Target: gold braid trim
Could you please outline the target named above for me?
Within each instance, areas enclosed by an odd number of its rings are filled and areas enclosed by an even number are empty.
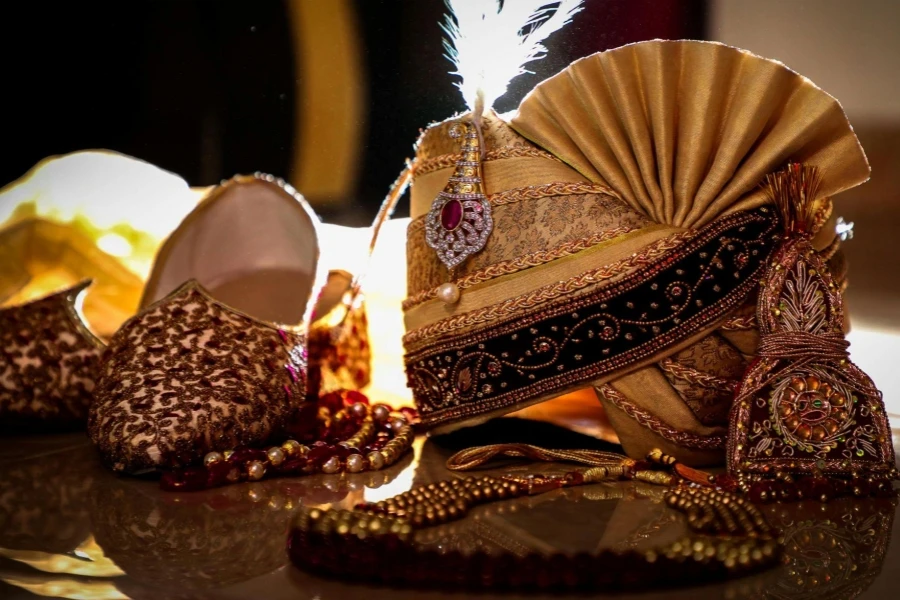
[[[670,358],[665,358],[659,362],[660,368],[673,377],[692,384],[729,394],[733,394],[740,382],[737,380],[732,380],[716,376],[681,364]]]
[[[725,447],[726,437],[721,435],[702,436],[679,430],[667,424],[654,415],[633,404],[621,393],[608,384],[603,384],[595,388],[607,400],[641,425],[659,435],[668,441],[683,447],[704,450],[717,450]]]
[[[723,322],[719,329],[725,331],[730,331],[749,330],[758,328],[758,324],[756,316],[753,314],[745,315],[734,316]]]
[[[413,351],[412,345],[432,337],[442,335],[463,328],[488,322],[512,315],[558,297],[572,293],[593,284],[607,280],[635,268],[649,264],[654,260],[676,248],[697,235],[696,230],[688,230],[670,235],[651,244],[642,251],[622,260],[583,273],[571,278],[544,286],[526,294],[514,297],[497,304],[437,321],[429,325],[408,332],[403,339],[408,351]]]
[[[500,206],[515,203],[520,201],[562,195],[599,194],[607,195],[620,199],[619,195],[609,187],[597,184],[577,182],[554,182],[511,189],[489,195],[488,198],[492,206]]]
[[[553,154],[539,149],[525,146],[508,146],[486,151],[484,161],[497,160],[520,157],[528,157],[541,158],[559,161]],[[454,167],[461,157],[460,153],[441,155],[415,162],[413,169],[414,176],[419,176],[446,168]]]
[[[465,471],[473,469],[498,456],[527,458],[532,461],[552,462],[554,461],[571,462],[598,468],[606,468],[611,469],[634,466],[635,461],[621,454],[598,450],[584,449],[550,449],[523,443],[506,443],[466,448],[452,455],[446,462],[446,469],[454,471]]]
[[[812,232],[815,233],[821,229],[830,218],[833,212],[833,201],[829,198],[824,198],[823,204],[815,214],[812,227]]]
[[[534,200],[552,196],[590,194],[601,194],[619,198],[621,197],[612,189],[602,185],[589,183],[551,182],[551,183],[514,188],[487,195],[489,203],[493,206],[502,206],[525,200]],[[407,231],[408,236],[423,229],[427,215],[422,215],[412,220]]]
[[[821,251],[819,253],[823,260],[828,261],[833,258],[840,248],[842,241],[840,236],[836,236],[829,245]]]
[[[571,255],[601,243],[633,231],[631,227],[620,227],[591,236],[562,244],[553,249],[534,252],[515,259],[495,263],[459,279],[454,282],[461,291],[479,283],[504,275],[511,274],[532,267],[538,266],[566,256]],[[438,288],[434,288],[417,293],[402,302],[402,310],[407,310],[417,305],[436,297]]]

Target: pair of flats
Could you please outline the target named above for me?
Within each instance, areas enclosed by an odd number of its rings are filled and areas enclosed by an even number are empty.
[[[290,185],[270,175],[237,176],[213,189],[162,244],[144,289],[139,310],[106,341],[94,334],[80,307],[91,281],[33,300],[0,309],[0,418],[6,429],[86,427],[103,460],[116,472],[138,473],[193,465],[207,453],[243,445],[257,446],[281,437],[319,393],[338,388],[359,389],[369,382],[370,360],[365,309],[356,281],[349,272],[320,268],[320,221],[302,196]]]

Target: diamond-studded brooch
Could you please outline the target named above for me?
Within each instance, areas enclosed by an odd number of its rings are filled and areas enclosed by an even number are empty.
[[[425,229],[426,243],[435,250],[440,260],[448,269],[452,269],[483,249],[493,228],[490,204],[484,192],[482,169],[481,144],[476,126],[469,122],[459,122],[450,129],[450,137],[461,139],[461,158],[457,161],[454,172],[444,189],[435,199],[427,216]]]

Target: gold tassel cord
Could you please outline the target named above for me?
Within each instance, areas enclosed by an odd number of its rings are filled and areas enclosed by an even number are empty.
[[[634,465],[636,461],[620,454],[595,450],[564,450],[548,449],[533,445],[521,444],[498,444],[469,448],[456,453],[447,460],[446,467],[451,471],[465,471],[473,469],[498,456],[525,458],[537,461],[560,461],[576,463],[594,467],[614,467],[624,465]]]
[[[676,458],[657,449],[652,450],[647,456],[645,461],[638,461],[617,453],[584,449],[548,449],[528,444],[500,444],[469,448],[458,452],[449,458],[446,464],[447,468],[454,471],[467,471],[478,467],[495,457],[502,456],[548,462],[552,461],[569,462],[592,467],[581,472],[585,483],[625,479],[636,479],[643,482],[661,485],[672,485],[680,479],[702,486],[710,486],[712,479],[708,473],[691,468],[678,462]]]

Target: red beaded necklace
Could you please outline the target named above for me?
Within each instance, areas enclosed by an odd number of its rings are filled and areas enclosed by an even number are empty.
[[[359,392],[345,390],[324,395],[316,403],[304,408],[290,429],[293,436],[280,444],[266,448],[238,447],[231,450],[209,452],[204,458],[203,466],[174,470],[163,474],[160,485],[163,490],[184,492],[204,490],[233,483],[259,480],[267,476],[293,476],[319,473],[332,474],[345,471],[351,473],[382,469],[396,463],[411,447],[414,436],[412,423],[417,420],[416,410],[408,408],[394,409],[385,404],[370,405],[368,398]]]

